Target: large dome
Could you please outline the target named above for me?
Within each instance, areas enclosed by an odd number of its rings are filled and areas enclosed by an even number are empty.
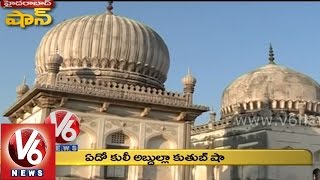
[[[164,88],[163,84],[166,80],[169,67],[169,55],[167,47],[162,39],[157,33],[147,26],[133,20],[123,17],[117,16],[111,13],[107,13],[99,15],[91,15],[79,17],[64,21],[54,27],[44,35],[36,53],[36,61],[37,83],[44,80],[48,71],[46,66],[51,56],[55,53],[56,47],[63,60],[59,73],[60,76],[77,76],[87,78],[99,79],[104,81],[131,84],[159,88]]]
[[[320,93],[320,86],[316,81],[306,75],[285,67],[272,63],[270,63],[253,71],[241,76],[235,80],[224,90],[222,98],[222,114],[228,114],[233,112],[237,106],[247,110],[258,109],[262,107],[261,103],[265,102],[267,97],[272,104],[272,109],[298,109],[298,103],[309,103],[307,105],[310,111],[317,112],[319,111]]]

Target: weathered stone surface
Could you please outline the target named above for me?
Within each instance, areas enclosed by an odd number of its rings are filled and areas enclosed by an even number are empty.
[[[274,64],[268,64],[251,72],[241,76],[231,83],[224,91],[222,98],[222,102],[221,109],[222,115],[233,114],[239,110],[233,106],[239,104],[245,111],[249,111],[259,109],[259,104],[265,101],[265,95],[271,100],[271,109],[292,109],[299,110],[298,104],[302,102],[304,103],[311,102],[310,111],[319,113],[320,109],[317,107],[320,100],[320,86],[315,80],[303,74],[282,66]]]

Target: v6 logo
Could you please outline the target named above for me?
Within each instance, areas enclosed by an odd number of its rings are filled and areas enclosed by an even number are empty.
[[[45,119],[45,124],[55,124],[56,130],[56,143],[66,143],[74,141],[79,134],[80,132],[80,121],[78,117],[73,113],[68,111],[62,110],[56,110],[58,111],[51,112],[49,116]]]
[[[15,163],[23,167],[31,167],[40,164],[44,157],[46,153],[46,147],[47,149],[46,143],[43,137],[37,130],[33,129],[19,129],[11,136],[8,147],[10,156]]]

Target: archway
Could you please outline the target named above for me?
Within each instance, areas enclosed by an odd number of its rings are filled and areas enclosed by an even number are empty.
[[[117,131],[119,132],[112,133],[106,137],[106,149],[129,149],[132,144],[131,141],[130,137],[125,134],[121,131]],[[127,180],[128,178],[128,166],[108,166],[104,167],[104,178],[108,179],[119,180]]]
[[[88,166],[60,166],[56,167],[56,173],[58,177],[70,177],[81,178],[85,179],[86,178],[90,178],[91,176],[92,167]],[[81,149],[90,149],[92,148],[92,144],[95,143],[95,137],[94,133],[87,128],[82,127],[78,137],[77,137],[75,141],[68,143],[71,144],[77,144],[80,150]]]
[[[170,166],[144,166],[143,169],[143,177],[144,179],[157,180],[173,180],[174,178],[174,167]],[[147,142],[147,144],[146,148],[149,149],[171,149],[175,147],[175,144],[171,141],[162,135],[158,135],[151,137]]]

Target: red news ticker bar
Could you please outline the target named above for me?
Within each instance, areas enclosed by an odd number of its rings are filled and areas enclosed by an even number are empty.
[[[54,6],[54,0],[1,0],[1,7],[6,8],[53,8]]]

